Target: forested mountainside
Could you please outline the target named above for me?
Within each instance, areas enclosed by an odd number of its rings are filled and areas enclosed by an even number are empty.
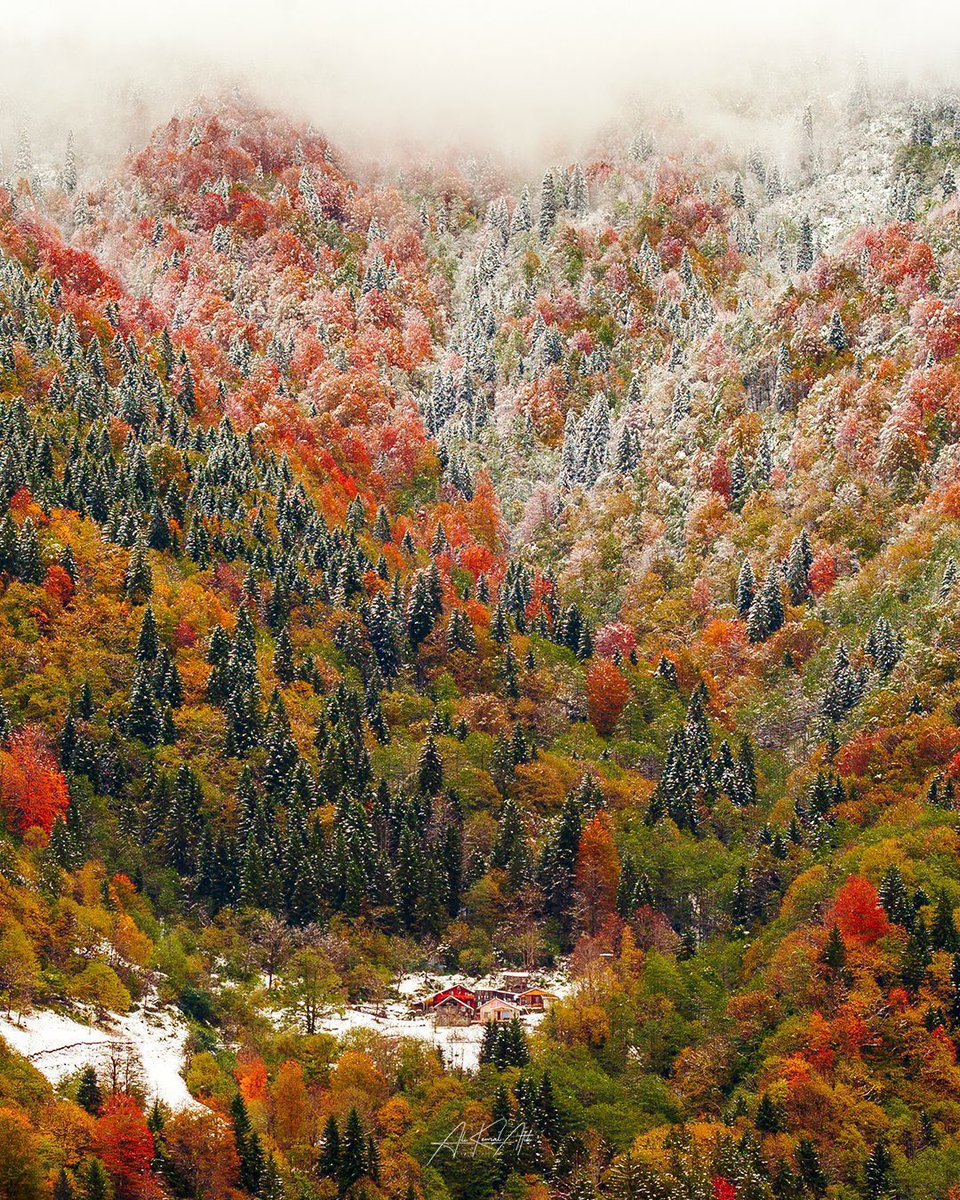
[[[860,91],[784,115],[776,153],[717,147],[675,118],[611,132],[587,161],[559,164],[534,184],[489,161],[442,161],[360,173],[320,134],[231,98],[173,118],[98,184],[71,151],[56,170],[34,163],[25,138],[0,196],[0,984],[0,1195],[6,1200],[285,1200],[372,1199],[941,1200],[960,1195],[960,574],[960,201],[960,107],[951,99],[910,102]],[[327,1019],[349,1006],[381,1010],[403,977],[474,979],[512,969],[567,980],[544,1017],[485,1029],[476,1070],[464,1070],[424,1039]],[[151,1085],[132,1053],[97,1062],[82,1043],[59,1073],[22,1031],[96,1025],[104,1034],[158,1009],[182,1032],[183,1102]]]

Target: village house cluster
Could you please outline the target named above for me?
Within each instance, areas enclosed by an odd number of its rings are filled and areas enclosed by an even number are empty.
[[[414,1010],[431,1015],[438,1024],[459,1025],[502,1023],[531,1014],[541,1014],[558,999],[557,995],[532,985],[531,975],[525,972],[503,973],[494,986],[455,983],[413,1003]]]

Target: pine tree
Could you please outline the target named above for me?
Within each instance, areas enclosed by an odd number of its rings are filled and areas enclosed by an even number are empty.
[[[741,618],[745,619],[748,615],[755,597],[756,585],[755,577],[749,559],[744,558],[738,577],[736,587],[736,607]]]
[[[882,1137],[874,1146],[867,1160],[864,1170],[864,1179],[866,1187],[866,1193],[869,1200],[878,1200],[889,1193],[892,1182],[892,1160],[885,1141]]]
[[[159,745],[163,734],[163,713],[155,697],[149,675],[139,668],[134,677],[126,722],[126,730],[130,737],[137,738],[150,747]]]
[[[796,605],[802,604],[809,594],[809,573],[813,560],[813,554],[805,528],[792,541],[787,561],[786,578],[792,603]]]
[[[385,506],[381,504],[378,509],[375,518],[373,528],[374,535],[382,542],[385,543],[392,541],[392,533],[389,515]]]
[[[153,663],[157,657],[160,649],[159,635],[155,617],[152,607],[149,603],[145,608],[134,656],[137,663],[142,665]]]
[[[436,618],[436,607],[428,587],[426,576],[422,574],[417,576],[413,586],[407,613],[407,634],[414,653],[433,630]]]
[[[925,981],[932,957],[930,938],[925,921],[919,915],[914,921],[901,957],[900,976],[904,986],[913,994]]]
[[[254,1196],[259,1195],[264,1176],[265,1158],[259,1136],[252,1127],[242,1095],[238,1093],[231,1099],[230,1110],[239,1164],[239,1181],[242,1187]]]
[[[768,1093],[764,1091],[759,1103],[756,1116],[756,1128],[765,1133],[774,1133],[781,1132],[783,1128],[783,1121],[780,1111]]]
[[[357,1108],[350,1109],[345,1128],[340,1152],[338,1180],[342,1191],[348,1191],[367,1171],[366,1143]]]
[[[77,1092],[77,1101],[89,1114],[96,1116],[99,1112],[103,1101],[103,1097],[95,1067],[88,1065],[82,1069]]]
[[[429,734],[418,757],[417,772],[417,780],[418,790],[425,795],[437,795],[442,787],[443,781],[443,763],[433,736]]]
[[[931,929],[931,941],[934,949],[955,953],[960,947],[960,940],[954,919],[953,908],[944,889],[939,890],[934,918]]]
[[[64,1168],[61,1167],[56,1178],[53,1189],[53,1200],[74,1200],[74,1190],[69,1178]]]
[[[382,593],[378,593],[371,604],[366,621],[368,636],[379,670],[385,679],[393,679],[400,669],[400,651],[395,620]]]
[[[838,926],[834,923],[831,929],[820,959],[826,969],[835,977],[839,977],[846,967],[846,949]]]
[[[833,309],[830,326],[827,339],[828,343],[835,352],[839,354],[846,350],[849,344],[842,318],[838,309]]]
[[[274,673],[280,682],[286,684],[292,683],[296,676],[293,646],[286,624],[280,630],[276,639],[272,664]]]
[[[99,1158],[91,1158],[86,1169],[84,1181],[83,1200],[109,1200],[113,1195],[113,1190],[109,1176],[104,1166]]]
[[[39,584],[43,581],[44,574],[37,531],[32,518],[27,517],[21,525],[14,553],[13,571],[18,578],[26,583]]]
[[[550,236],[551,232],[556,221],[557,209],[557,203],[553,175],[548,171],[543,178],[541,186],[539,225],[539,232],[540,240],[546,242]]]
[[[813,1142],[808,1138],[802,1137],[797,1144],[796,1157],[798,1172],[803,1185],[816,1197],[821,1197],[827,1189],[828,1181],[822,1168],[819,1156]]]
[[[125,576],[125,588],[128,598],[134,603],[143,603],[153,592],[152,572],[150,566],[142,540],[138,540],[135,545],[131,554]]]
[[[813,236],[809,217],[804,216],[800,223],[797,250],[797,271],[804,272],[810,270],[813,264],[814,253],[813,248]]]
[[[335,1116],[331,1114],[328,1118],[324,1128],[318,1164],[318,1170],[323,1177],[338,1180],[340,1173],[341,1149],[340,1133]]]

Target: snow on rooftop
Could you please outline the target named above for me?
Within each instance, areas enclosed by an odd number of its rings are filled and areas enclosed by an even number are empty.
[[[142,1080],[148,1100],[158,1099],[175,1109],[197,1106],[198,1102],[191,1097],[181,1073],[184,1063],[184,1047],[187,1035],[186,1025],[169,1011],[144,1007],[126,1014],[112,1017],[109,1025],[97,1025],[48,1010],[35,1010],[18,1021],[0,1017],[0,1035],[54,1084],[89,1064],[102,1072],[116,1048],[133,1047],[142,1064]]]

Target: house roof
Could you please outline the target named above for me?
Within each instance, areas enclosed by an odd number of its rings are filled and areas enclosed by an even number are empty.
[[[461,998],[451,992],[436,999],[433,1006],[436,1007],[447,1004],[451,1002],[465,1008],[472,1009],[473,1005],[467,1000]]]

